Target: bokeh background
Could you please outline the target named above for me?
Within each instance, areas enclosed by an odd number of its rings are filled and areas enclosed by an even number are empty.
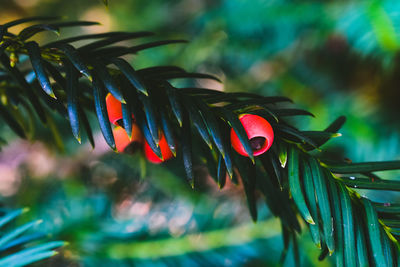
[[[219,76],[224,82],[197,81],[200,86],[227,91],[247,91],[267,95],[283,95],[292,98],[297,106],[313,113],[316,118],[298,117],[294,123],[304,129],[321,130],[341,114],[347,116],[347,122],[340,132],[343,136],[335,139],[323,147],[325,157],[333,159],[349,159],[355,162],[400,159],[400,145],[400,65],[399,60],[400,36],[400,2],[366,0],[354,1],[216,0],[109,0],[108,8],[99,0],[0,0],[0,24],[18,18],[35,15],[60,15],[69,20],[86,20],[99,21],[103,25],[62,30],[62,36],[117,30],[131,31],[146,30],[153,31],[161,38],[183,38],[189,40],[189,44],[164,47],[144,51],[130,61],[137,68],[159,65],[178,65],[190,71],[210,73]],[[1,135],[8,140],[0,152],[0,189],[1,203],[8,207],[29,207],[30,211],[24,220],[43,218],[43,222],[39,228],[51,237],[71,242],[60,255],[39,264],[45,266],[272,266],[278,265],[283,248],[279,221],[272,217],[260,198],[260,221],[256,224],[251,222],[241,187],[229,184],[222,190],[218,190],[204,166],[196,166],[196,174],[202,177],[202,182],[194,191],[187,185],[178,162],[170,162],[162,166],[155,166],[146,162],[140,153],[133,156],[119,155],[110,151],[98,132],[96,136],[96,148],[92,149],[86,141],[80,146],[73,138],[68,124],[55,116],[59,131],[32,125],[36,129],[31,141],[17,139],[6,126],[0,125]],[[314,247],[306,230],[298,239],[303,266],[332,266],[333,260],[318,261],[319,250]],[[396,201],[400,199],[397,193],[359,191],[380,202]],[[291,247],[283,266],[294,266]],[[40,42],[44,43],[58,37],[42,34]],[[387,179],[397,179],[398,173],[385,174]]]

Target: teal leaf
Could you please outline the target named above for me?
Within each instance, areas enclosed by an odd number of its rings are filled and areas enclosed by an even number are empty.
[[[138,96],[143,105],[144,110],[148,126],[151,134],[155,143],[158,144],[160,139],[157,118],[156,114],[157,114],[152,101],[149,97],[142,94],[143,93],[138,93]]]
[[[361,200],[365,210],[367,222],[366,223],[368,231],[367,235],[369,239],[369,243],[371,247],[372,256],[375,262],[376,266],[382,267],[386,267],[387,265],[382,245],[381,238],[380,229],[381,227],[378,221],[377,214],[370,201],[364,198]]]
[[[159,111],[160,116],[162,129],[167,142],[169,148],[173,155],[176,156],[176,143],[175,138],[173,133],[173,129],[171,125],[170,124],[167,111],[164,109],[162,109],[160,113]]]
[[[113,135],[110,122],[108,118],[108,116],[105,99],[104,90],[103,86],[97,77],[93,77],[93,92],[95,108],[101,131],[108,145],[114,150],[116,149],[115,145],[115,141]]]
[[[29,42],[25,44],[25,45],[28,51],[29,56],[38,81],[43,90],[50,96],[54,98],[55,98],[55,96],[53,90],[46,72],[44,67],[41,55],[41,51],[38,44],[35,42]]]
[[[191,128],[189,119],[187,114],[185,114],[183,119],[182,134],[181,141],[182,139],[181,145],[182,143],[182,153],[183,161],[187,179],[192,188],[194,188],[194,176],[192,158]]]
[[[81,143],[80,128],[79,118],[78,105],[78,92],[77,94],[79,84],[78,82],[79,76],[78,71],[74,68],[72,64],[66,61],[66,78],[67,84],[66,88],[67,96],[67,103],[68,115],[73,135],[79,143]]]
[[[180,99],[180,95],[178,94],[177,89],[172,87],[170,84],[166,84],[166,91],[169,102],[171,106],[171,108],[180,126],[181,127],[182,127],[183,113]]]
[[[133,67],[126,61],[123,59],[117,58],[113,58],[109,60],[120,69],[119,70],[125,75],[125,76],[130,82],[135,89],[136,89],[147,96],[148,94],[146,87],[144,86]]]
[[[355,219],[357,222],[355,225],[356,245],[358,266],[362,267],[366,267],[370,266],[369,260],[368,257],[368,253],[366,245],[366,238],[367,234],[365,232],[361,219],[356,216]]]
[[[246,152],[253,163],[255,162],[254,160],[253,151],[250,144],[247,133],[246,132],[241,122],[236,114],[230,111],[223,108],[219,109],[223,115],[228,123],[233,129],[236,133],[239,139],[239,140],[245,149]]]
[[[132,131],[132,113],[130,105],[126,104],[121,104],[121,108],[123,117],[122,121],[123,127],[127,133],[129,137],[131,137]]]
[[[217,176],[217,182],[220,189],[221,189],[225,186],[226,180],[226,174],[227,176],[226,167],[224,161],[224,160],[221,154],[219,154],[218,159]]]
[[[30,222],[18,227],[15,229],[1,236],[0,241],[0,249],[4,246],[9,242],[18,236],[22,234],[31,228],[41,223],[41,220],[36,221]]]
[[[100,60],[91,59],[95,67],[93,68],[94,72],[96,72],[99,78],[103,83],[107,90],[119,101],[124,104],[126,103],[126,102],[121,92],[116,83],[116,82],[109,72],[109,71],[104,63]]]
[[[5,225],[20,215],[29,210],[26,208],[22,208],[24,209],[19,209],[9,212],[5,215],[1,217],[0,218],[0,227],[4,226]]]
[[[80,106],[78,106],[79,116],[83,125],[84,128],[86,132],[87,137],[93,149],[95,146],[95,144],[93,134],[89,121],[85,112]]]
[[[304,219],[306,221],[311,224],[315,224],[314,220],[310,213],[305,200],[300,179],[300,173],[299,156],[297,148],[292,145],[289,149],[289,156],[288,171],[289,175],[288,176],[290,191],[294,201],[298,208],[300,213]]]
[[[50,250],[61,247],[67,244],[65,243],[67,242],[59,241],[54,241],[35,246],[34,247],[25,249],[7,256],[0,259],[0,266],[16,266],[17,262],[19,267],[20,266],[22,266],[21,263],[27,264],[31,262],[37,261],[37,255],[42,253],[51,252]],[[29,259],[29,261],[26,260]],[[41,258],[43,257],[38,257]]]
[[[312,238],[314,243],[317,247],[321,249],[322,245],[321,242],[321,238],[319,230],[318,208],[317,207],[316,197],[314,184],[310,167],[308,162],[304,160],[302,162],[303,169],[302,167],[302,175],[304,183],[305,194],[307,202],[312,218],[314,218],[314,225],[309,225]]]
[[[84,75],[91,81],[92,81],[92,77],[88,68],[84,62],[77,49],[75,49],[72,45],[63,43],[59,43],[50,47],[55,47],[59,49],[64,52],[64,53],[71,62],[80,73]]]
[[[382,161],[380,162],[371,162],[355,163],[345,164],[347,163],[337,164],[329,164],[328,166],[330,170],[334,173],[344,174],[351,173],[358,173],[371,172],[378,171],[391,170],[395,170],[400,169],[400,161]]]
[[[322,225],[323,231],[328,249],[330,254],[334,253],[335,247],[333,228],[332,215],[330,204],[329,195],[326,182],[327,177],[324,176],[321,171],[320,166],[317,160],[313,158],[310,158],[310,165],[316,193],[318,201],[318,204],[322,221]]]
[[[204,141],[209,147],[211,150],[212,148],[212,144],[209,133],[208,129],[205,124],[204,118],[203,116],[196,105],[195,101],[191,98],[188,96],[183,96],[182,99],[183,99],[183,103],[188,113],[193,124]]]
[[[214,112],[211,109],[211,108],[200,99],[195,98],[196,103],[200,111],[203,115],[203,118],[210,135],[214,142],[218,150],[221,154],[224,159],[226,154],[226,149],[223,141],[220,127],[217,119]],[[232,176],[232,169],[228,169],[228,173],[231,178]]]

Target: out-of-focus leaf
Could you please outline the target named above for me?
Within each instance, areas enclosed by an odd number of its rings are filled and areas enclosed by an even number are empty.
[[[28,230],[33,227],[41,223],[40,219],[39,221],[36,221],[30,222],[18,227],[15,229],[3,235],[0,239],[0,248],[6,245],[7,243],[15,238]]]
[[[40,252],[36,254],[30,254],[23,257],[22,256],[17,258],[12,261],[11,261],[9,266],[25,266],[32,263],[51,257],[57,254],[57,252],[53,251],[47,251],[43,252]]]
[[[8,47],[14,42],[11,40],[6,40],[0,44],[0,56],[2,55],[7,48]]]
[[[297,233],[293,232],[291,234],[293,242],[293,250],[294,262],[299,265],[300,265],[300,256],[299,249],[297,241],[296,234]]]
[[[283,264],[286,258],[289,247],[290,241],[290,233],[288,228],[283,224],[281,224],[282,232],[284,247],[284,248],[281,254],[280,259],[280,263]]]
[[[36,77],[44,91],[50,96],[54,98],[55,98],[55,96],[51,85],[43,64],[41,55],[41,51],[38,44],[35,42],[29,42],[25,44],[25,45],[28,51],[29,56],[34,70],[36,75]]]
[[[36,258],[35,257],[39,254],[47,252],[52,252],[48,250],[50,250],[61,247],[67,244],[63,241],[53,241],[47,243],[35,246],[31,248],[28,248],[12,254],[1,259],[0,260],[0,266],[23,266],[21,265],[15,265],[16,263],[20,264],[22,259],[25,259],[23,260],[27,265],[28,263],[27,258],[31,259],[30,263],[31,262],[34,262]]]
[[[319,261],[322,261],[328,256],[329,252],[329,251],[326,245],[324,243],[322,249],[321,247],[321,252],[318,258]]]
[[[66,80],[62,75],[59,70],[50,63],[46,61],[43,61],[44,66],[48,72],[59,86],[61,86],[64,90],[65,92],[66,88],[66,84],[67,84]]]
[[[93,149],[95,146],[95,144],[93,135],[91,127],[89,121],[85,112],[80,106],[78,106],[79,116],[83,125],[84,129],[85,129],[87,137]]]
[[[61,135],[57,126],[53,119],[53,118],[50,112],[47,112],[47,125],[52,135],[54,142],[56,146],[59,151],[63,152],[65,148],[64,145]]]
[[[275,216],[279,216],[282,210],[282,204],[280,200],[280,189],[272,183],[271,176],[269,172],[268,171],[264,174],[263,172],[263,175],[259,175],[256,180],[257,183],[257,187],[265,197],[267,205],[271,211]],[[259,157],[264,169],[267,170],[267,167],[261,158]]]
[[[0,103],[0,115],[14,132],[19,136],[22,138],[26,138],[26,136],[23,128],[22,127],[13,117],[4,106]]]
[[[2,248],[0,251],[6,251],[11,248],[19,246],[27,243],[33,241],[37,240],[46,236],[44,233],[36,232],[37,233],[26,234],[19,237],[9,242],[4,246]]]
[[[33,91],[31,87],[26,80],[21,72],[16,68],[11,67],[10,63],[10,59],[4,54],[0,56],[0,60],[3,65],[10,74],[17,84],[18,83],[23,88],[29,100],[32,104],[36,111],[40,119],[43,123],[46,123],[46,116],[43,108],[38,98]]]
[[[23,213],[28,211],[30,209],[24,208],[20,209],[19,209],[12,211],[11,211],[7,213],[4,216],[0,217],[0,227],[1,227],[8,223]]]

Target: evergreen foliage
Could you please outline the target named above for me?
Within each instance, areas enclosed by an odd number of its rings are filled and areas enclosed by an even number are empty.
[[[252,220],[257,221],[256,191],[262,194],[271,212],[281,220],[285,245],[284,257],[290,241],[296,246],[296,236],[305,224],[309,228],[315,245],[321,249],[320,260],[333,253],[338,266],[397,266],[399,257],[399,207],[392,203],[376,203],[358,194],[353,188],[363,188],[373,190],[400,190],[400,182],[381,179],[375,172],[400,169],[400,161],[356,163],[321,160],[319,156],[320,147],[334,137],[339,136],[338,132],[346,119],[341,116],[322,131],[308,131],[298,129],[287,120],[299,116],[312,116],[310,112],[293,107],[289,98],[282,96],[263,96],[244,92],[228,93],[203,88],[174,86],[171,80],[180,79],[219,79],[211,75],[188,72],[177,66],[155,66],[136,70],[123,57],[143,50],[165,45],[184,43],[184,40],[160,40],[143,42],[138,45],[128,47],[116,44],[122,41],[137,39],[142,40],[153,35],[149,32],[113,32],[77,36],[59,40],[42,45],[31,39],[38,33],[48,31],[58,34],[62,27],[89,26],[98,23],[86,21],[60,22],[54,17],[31,17],[0,25],[0,115],[13,131],[22,138],[31,137],[30,126],[35,115],[57,135],[57,130],[49,110],[57,112],[69,122],[74,137],[81,143],[82,132],[94,147],[93,133],[87,113],[92,111],[96,114],[100,129],[108,145],[115,150],[115,143],[105,104],[105,96],[109,92],[122,103],[124,111],[123,125],[129,134],[133,121],[130,114],[134,115],[135,120],[153,151],[161,158],[161,152],[158,145],[160,129],[164,132],[169,146],[185,170],[188,183],[194,188],[198,182],[192,167],[198,163],[206,163],[211,174],[220,188],[224,187],[227,176],[235,183],[243,183]],[[270,122],[275,133],[275,140],[270,150],[261,156],[254,157],[245,130],[237,117],[241,114],[255,114],[263,117]],[[237,133],[249,157],[243,157],[232,151],[229,138],[231,127]],[[7,29],[26,22],[42,22],[25,28],[17,34],[13,34]],[[77,47],[73,42],[90,39],[89,44]]]

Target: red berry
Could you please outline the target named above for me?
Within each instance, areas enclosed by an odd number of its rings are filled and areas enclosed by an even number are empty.
[[[133,154],[142,143],[143,141],[143,137],[141,132],[139,128],[136,124],[132,124],[132,131],[131,138],[129,138],[129,137],[125,130],[121,127],[116,127],[113,131],[116,147],[118,152],[122,153],[126,153]]]
[[[267,120],[257,115],[249,114],[244,114],[239,116],[239,118],[246,132],[251,146],[253,150],[253,155],[256,156],[260,155],[267,151],[271,146],[274,139],[274,135],[273,130],[271,126]],[[248,154],[245,150],[238,137],[235,131],[231,128],[231,143],[234,149],[240,154],[244,156],[248,156]]]
[[[106,103],[109,119],[111,123],[118,126],[121,122],[123,118],[122,110],[121,106],[121,102],[119,101],[113,96],[109,93],[108,93],[106,97]]]
[[[168,160],[173,157],[173,155],[169,147],[165,137],[164,134],[161,134],[159,145],[163,159],[160,159],[153,151],[146,140],[145,139],[144,146],[144,152],[147,159],[151,162],[155,164],[159,164],[163,162]]]

